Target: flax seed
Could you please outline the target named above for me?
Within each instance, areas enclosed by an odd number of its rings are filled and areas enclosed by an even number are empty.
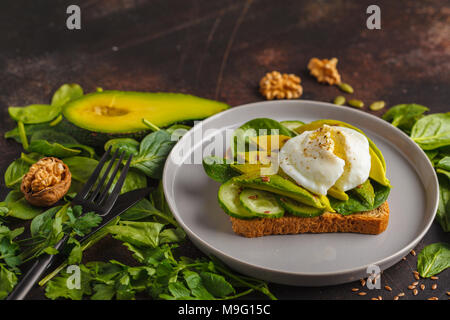
[[[412,249],[410,252],[413,256],[416,256],[416,254],[415,250]]]
[[[426,300],[439,300],[438,297],[431,297]]]
[[[437,288],[437,284],[433,284],[431,287],[432,290],[436,290]]]
[[[417,287],[413,285],[409,285],[408,288],[410,290],[412,290],[416,288]]]
[[[433,276],[429,279],[436,280],[440,279],[439,278],[438,276]]]
[[[363,296],[367,295],[367,293],[365,292],[359,292],[358,295]]]
[[[357,288],[354,288],[350,289],[354,292],[356,292],[360,290]]]
[[[390,286],[386,285],[385,288],[387,291],[392,291],[392,288]]]
[[[416,286],[420,283],[417,281],[415,282],[413,282],[412,285]]]
[[[399,296],[395,296],[393,300],[399,300]]]
[[[402,292],[397,295],[400,297],[406,296],[405,295],[405,293]]]
[[[417,281],[418,280],[420,279],[420,276],[417,274],[415,274],[414,277]]]
[[[449,297],[450,295],[450,291],[447,291],[446,293]]]
[[[378,298],[374,297],[372,298],[370,299],[372,300],[378,300]]]
[[[361,286],[363,286],[363,288],[366,284],[366,280],[364,279],[360,279]]]
[[[416,289],[413,290],[413,294],[415,297],[418,293],[418,290]]]
[[[422,291],[425,289],[425,285],[423,284],[422,285],[421,283],[420,288]]]
[[[403,257],[402,260],[404,260],[404,261],[408,259],[405,257]]]
[[[378,296],[378,300],[383,300],[382,297],[383,296]]]

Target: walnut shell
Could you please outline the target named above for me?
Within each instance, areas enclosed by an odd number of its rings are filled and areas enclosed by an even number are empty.
[[[24,195],[26,200],[32,205],[42,207],[47,207],[52,205],[58,201],[66,194],[70,187],[71,183],[71,174],[67,165],[60,159],[52,157],[46,157],[41,159],[31,166],[27,174],[23,177],[21,185],[21,190]]]

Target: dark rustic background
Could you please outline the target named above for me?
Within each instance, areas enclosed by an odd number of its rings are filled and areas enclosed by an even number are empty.
[[[298,74],[304,87],[304,99],[330,101],[339,93],[336,88],[320,85],[307,74],[306,65],[311,57],[337,57],[343,80],[353,85],[356,97],[369,104],[375,100],[384,100],[390,105],[413,102],[429,106],[432,112],[450,111],[450,8],[448,0],[400,1],[354,1],[332,0],[286,1],[258,0],[235,1],[219,0],[117,0],[53,1],[3,0],[0,16],[0,124],[2,133],[14,127],[7,114],[7,106],[49,102],[52,92],[65,82],[77,82],[88,92],[100,87],[106,89],[183,92],[226,102],[234,106],[262,100],[257,88],[258,81],[266,72],[274,70]],[[271,285],[272,290],[280,299],[367,299],[380,295],[387,300],[402,291],[407,295],[400,299],[422,299],[434,296],[445,299],[450,286],[450,274],[448,270],[439,276],[437,291],[430,290],[433,280],[423,280],[428,289],[415,296],[406,288],[414,279],[411,272],[416,267],[416,257],[411,255],[383,273],[382,282],[392,287],[394,291],[374,290],[363,297],[352,292],[350,288],[359,287],[359,282],[331,287],[307,288]],[[132,260],[126,249],[113,239],[107,238],[86,253],[85,260],[105,260],[113,258],[129,264]],[[0,177],[11,161],[19,156],[21,149],[17,143],[1,139]],[[77,31],[66,30],[66,9],[69,4],[78,4],[82,11],[82,29]],[[366,30],[366,7],[374,3],[381,7],[382,30]],[[426,244],[450,240],[435,222],[417,248],[417,252]],[[180,251],[184,256],[201,256],[200,252],[188,242]],[[44,298],[42,289],[36,288],[29,297],[36,299]],[[7,191],[1,178],[0,200],[6,195]],[[256,294],[250,298],[262,298]]]

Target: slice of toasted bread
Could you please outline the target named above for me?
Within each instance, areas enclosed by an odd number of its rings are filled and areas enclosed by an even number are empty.
[[[389,217],[389,207],[387,202],[385,202],[374,210],[345,215],[327,212],[317,217],[305,218],[294,216],[286,216],[279,218],[258,218],[246,220],[230,217],[234,232],[245,237],[257,237],[269,235],[278,235],[308,233],[324,233],[343,232],[369,234],[378,234],[382,232],[387,228]]]

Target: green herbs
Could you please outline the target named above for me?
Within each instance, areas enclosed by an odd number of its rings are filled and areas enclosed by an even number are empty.
[[[4,178],[5,183],[6,187],[10,188],[11,189],[19,189],[23,177],[28,171],[31,165],[24,160],[20,158],[12,162],[8,167],[5,173]]]
[[[450,267],[450,244],[446,243],[435,243],[425,247],[419,254],[417,264],[417,269],[421,277],[428,278],[437,274]]]
[[[159,130],[148,135],[140,142],[139,153],[132,159],[131,166],[141,171],[150,178],[160,179],[162,176],[163,166],[168,155],[175,143],[171,138],[171,135],[167,132],[163,130]]]
[[[430,150],[445,146],[450,145],[450,112],[446,113],[432,114],[424,117],[418,120],[414,125],[411,132],[411,137],[422,149],[426,150]]]
[[[241,174],[237,172],[229,165],[231,164],[226,163],[226,159],[212,156],[203,158],[203,167],[207,175],[214,180],[221,183],[224,183],[230,179],[235,176],[239,175]]]
[[[423,117],[423,114],[430,110],[426,107],[418,104],[399,104],[391,108],[384,114],[382,118],[387,121],[391,122],[393,126],[397,127],[407,133],[410,133],[412,128],[416,121]]]
[[[63,84],[54,94],[51,101],[51,105],[57,107],[61,107],[70,101],[77,99],[83,96],[83,89],[77,84]]]
[[[450,232],[450,112],[446,113],[440,113],[423,116],[423,113],[429,110],[427,107],[415,104],[402,104],[394,107],[387,111],[382,118],[388,121],[392,121],[393,125],[398,127],[407,133],[410,133],[410,138],[414,141],[424,150],[437,172],[439,184],[439,203],[437,211],[436,218],[445,232]]]
[[[59,107],[48,105],[39,104],[36,104],[25,107],[9,107],[8,111],[11,118],[17,121],[20,121],[25,124],[34,124],[48,122],[52,120],[58,116],[61,112],[61,108]]]

